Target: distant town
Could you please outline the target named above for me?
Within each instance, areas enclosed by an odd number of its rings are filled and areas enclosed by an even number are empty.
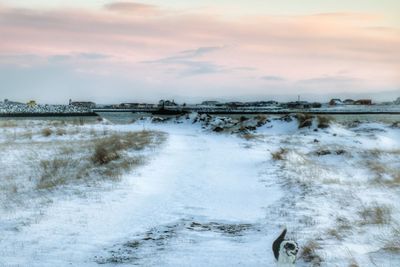
[[[0,115],[4,116],[11,115],[27,115],[31,114],[36,115],[94,115],[98,112],[150,112],[154,114],[165,115],[177,115],[183,113],[193,112],[216,113],[270,113],[293,112],[360,112],[364,111],[377,112],[400,112],[400,97],[393,101],[376,103],[369,99],[331,99],[325,103],[304,101],[278,102],[273,100],[244,102],[222,102],[211,100],[204,101],[197,104],[178,103],[173,100],[161,100],[157,103],[141,103],[131,102],[115,104],[99,104],[89,101],[77,101],[69,100],[68,104],[62,105],[40,104],[33,100],[23,103],[6,99],[0,102]]]

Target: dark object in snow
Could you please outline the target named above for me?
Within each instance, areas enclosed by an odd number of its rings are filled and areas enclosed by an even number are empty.
[[[277,261],[279,258],[279,254],[280,246],[283,241],[287,231],[287,229],[284,229],[280,236],[273,242],[273,246],[272,247],[275,258]]]
[[[291,115],[286,115],[280,118],[279,119],[279,120],[287,122],[291,122],[293,119]]]
[[[285,240],[286,232],[287,234],[287,229],[285,228],[278,238],[273,242],[272,248],[275,258],[278,262],[278,264],[285,264],[285,266],[294,266],[296,259],[297,254],[299,250],[298,245],[295,241],[291,240]]]
[[[168,119],[160,117],[152,117],[151,120],[151,122],[155,123],[164,122]]]
[[[323,149],[318,151],[315,153],[319,156],[323,156],[332,154],[341,155],[345,154],[346,152],[346,151],[342,149],[334,150],[336,151],[325,150]]]
[[[337,156],[338,155],[341,155],[346,153],[346,151],[342,149],[340,149],[336,151]]]
[[[320,141],[318,139],[314,139],[314,143],[319,143]]]
[[[222,132],[224,129],[218,126],[214,128],[213,131],[216,132]]]
[[[333,153],[329,150],[321,150],[317,151],[317,153],[318,156],[323,156],[332,154]]]

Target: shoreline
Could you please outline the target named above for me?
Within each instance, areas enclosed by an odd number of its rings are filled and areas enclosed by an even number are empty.
[[[304,110],[264,111],[224,111],[220,110],[218,111],[193,111],[187,113],[193,113],[215,115],[286,115],[302,113],[302,114],[319,115],[400,115],[400,111],[318,111]],[[0,114],[0,118],[23,118],[46,117],[102,117],[102,113],[133,113],[131,114],[144,113],[149,115],[164,116],[171,116],[171,114],[152,114],[155,112],[152,110],[143,110],[139,111],[135,110],[105,110],[97,111],[97,110],[92,112],[78,113],[6,113]]]

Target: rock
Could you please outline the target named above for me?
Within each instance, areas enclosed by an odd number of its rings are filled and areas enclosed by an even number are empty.
[[[333,153],[329,150],[320,150],[315,153],[319,156],[323,156],[332,154]]]
[[[213,131],[216,132],[221,132],[225,130],[221,127],[218,126],[214,128]]]
[[[151,122],[156,123],[164,122],[167,120],[165,118],[159,117],[152,117],[151,120]]]
[[[286,122],[290,122],[294,120],[293,119],[291,115],[286,115],[278,119]]]
[[[336,150],[335,152],[337,155],[341,155],[346,153],[346,151],[342,149],[338,149],[340,150]]]
[[[256,127],[254,126],[246,126],[245,128],[249,131],[255,131],[256,129]]]
[[[336,150],[332,152],[332,151],[325,149],[323,149],[318,151],[315,153],[319,156],[332,155],[330,154],[342,155],[348,152],[344,151],[346,150],[340,149]]]

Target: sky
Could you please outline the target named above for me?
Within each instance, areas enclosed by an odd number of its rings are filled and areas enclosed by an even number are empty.
[[[69,99],[94,101],[100,103],[139,102],[155,102],[164,98],[190,103],[205,100],[296,100],[299,94],[305,100],[326,100],[331,97],[348,98],[373,98],[379,100],[391,100],[400,96],[400,1],[396,0],[230,0],[149,0],[145,1],[79,0],[0,0],[0,98],[21,101],[35,100],[40,103],[67,103]]]

